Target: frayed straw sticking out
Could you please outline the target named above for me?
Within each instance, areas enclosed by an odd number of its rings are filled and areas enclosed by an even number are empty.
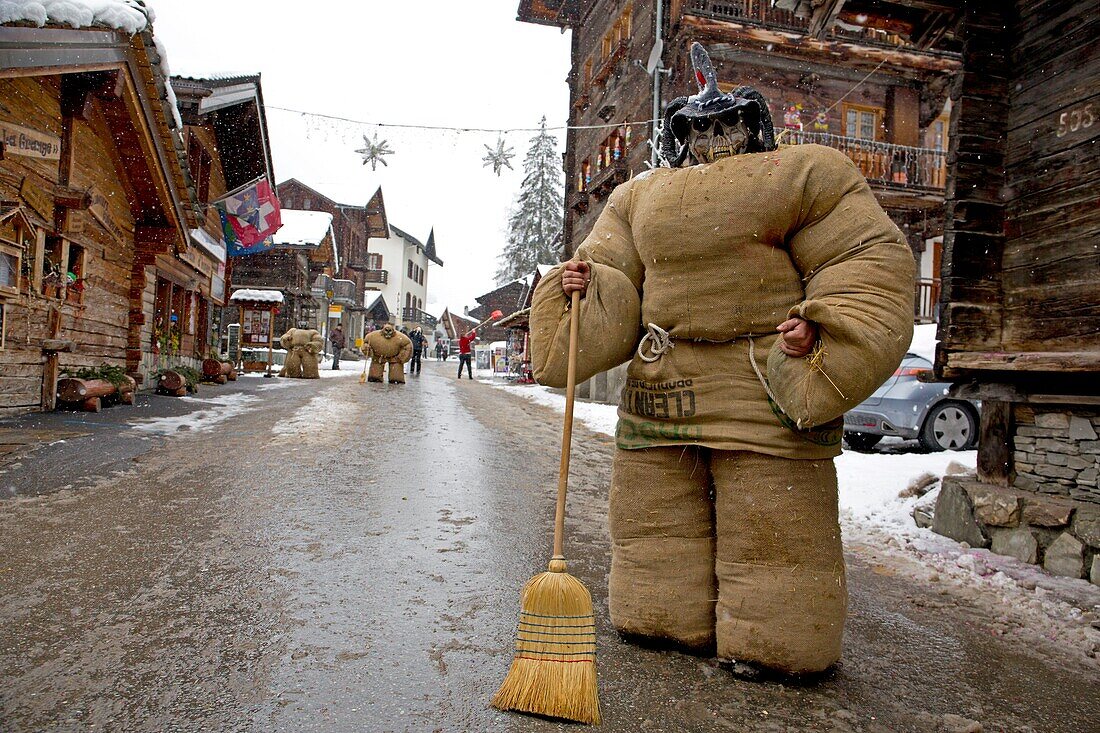
[[[570,720],[588,724],[598,724],[600,720],[595,659],[596,649],[594,616],[590,593],[580,581],[565,572],[565,560],[555,556],[550,563],[550,570],[534,576],[523,589],[515,656],[507,676],[491,703],[495,708]]]

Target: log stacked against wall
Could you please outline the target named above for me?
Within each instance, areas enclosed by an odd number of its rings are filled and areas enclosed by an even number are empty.
[[[19,126],[56,139],[63,146],[59,158],[39,158],[7,152],[0,161],[0,201],[24,208],[37,224],[34,242],[23,249],[18,293],[3,297],[5,316],[3,347],[0,351],[0,416],[38,409],[44,401],[43,379],[48,357],[43,354],[48,341],[72,341],[71,351],[56,354],[56,368],[125,364],[129,307],[129,277],[133,255],[133,220],[127,205],[127,190],[119,174],[117,153],[98,101],[91,101],[86,117],[61,114],[62,80],[59,76],[0,78],[0,100],[4,101],[0,123]],[[50,332],[50,309],[60,310],[59,328]]]

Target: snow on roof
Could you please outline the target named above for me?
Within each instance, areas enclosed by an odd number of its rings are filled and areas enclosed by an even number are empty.
[[[223,239],[216,240],[212,237],[203,229],[190,229],[190,235],[192,240],[202,248],[211,254],[221,262],[226,262],[226,245]]]
[[[332,215],[325,212],[288,209],[282,209],[281,214],[282,225],[272,237],[275,245],[318,246],[331,229],[332,223]]]
[[[367,291],[364,295],[364,308],[369,311],[369,310],[373,309],[376,304],[383,296],[382,291]]]
[[[247,301],[256,302],[279,303],[283,303],[283,293],[277,290],[241,289],[234,291],[230,298],[230,302],[236,302]]]
[[[48,23],[71,26],[75,28],[104,27],[124,31],[132,35],[149,28],[155,17],[153,9],[146,7],[137,0],[3,0],[0,4],[0,23],[29,22],[41,27]]]
[[[537,267],[537,271],[540,277],[545,276],[549,271],[558,266],[557,264],[538,264]]]

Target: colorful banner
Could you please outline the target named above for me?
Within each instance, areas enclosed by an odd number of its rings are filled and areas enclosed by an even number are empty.
[[[238,256],[252,254],[269,249],[272,245],[272,236],[281,226],[280,204],[267,179],[262,178],[218,200],[215,204],[221,218],[228,256]]]

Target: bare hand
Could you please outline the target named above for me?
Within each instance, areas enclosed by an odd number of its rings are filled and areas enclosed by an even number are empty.
[[[581,298],[585,296],[588,285],[591,279],[591,271],[590,266],[587,262],[579,260],[572,260],[565,263],[565,265],[561,280],[563,291],[568,298],[575,291],[580,292]]]
[[[793,358],[799,358],[807,356],[813,349],[818,339],[818,327],[816,323],[798,317],[794,317],[783,322],[776,328],[780,333],[779,348],[785,354]]]

